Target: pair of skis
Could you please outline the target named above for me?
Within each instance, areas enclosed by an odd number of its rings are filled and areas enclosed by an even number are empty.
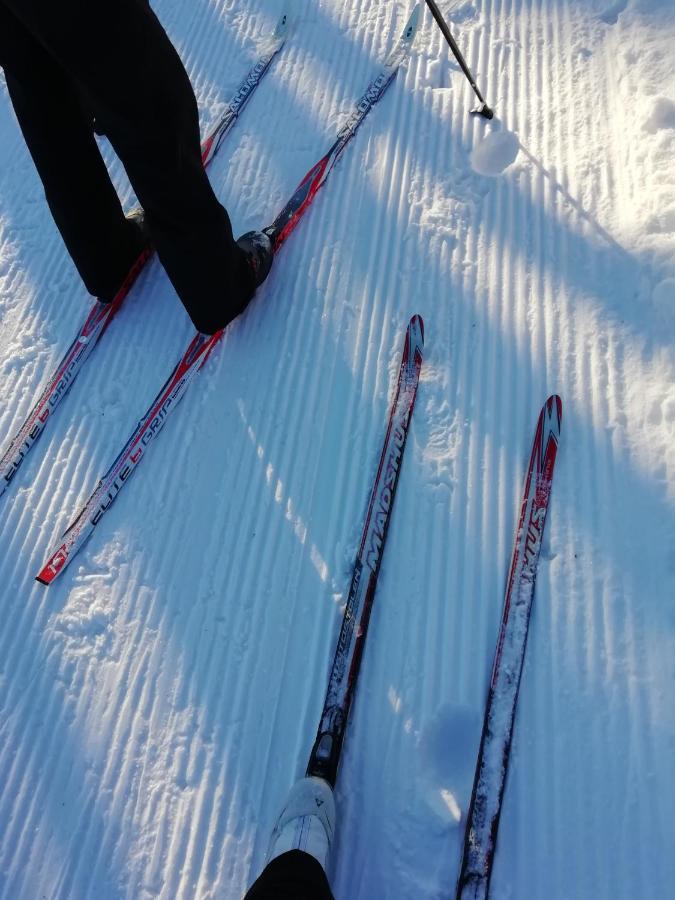
[[[51,584],[64,570],[91,534],[143,459],[150,444],[157,436],[194,378],[224,334],[221,330],[212,336],[196,334],[173,371],[107,472],[62,537],[37,576],[37,580],[46,585]],[[270,225],[264,229],[269,236],[276,253],[299,222],[348,144],[372,108],[384,94],[410,51],[420,19],[420,6],[416,5],[402,34],[377,76],[369,85],[329,150],[304,177],[288,202]],[[83,328],[38,403],[0,462],[0,482],[5,488],[43,430],[50,415],[63,398],[79,370],[119,307],[149,255],[147,250],[138,261],[120,294],[109,307],[96,304]],[[285,40],[286,20],[284,15],[276,31],[271,45],[244,81],[221,121],[205,141],[203,148],[203,162],[207,165]]]
[[[145,265],[152,256],[152,251],[148,246],[140,255],[111,303],[95,302],[77,335],[45,387],[27,418],[0,458],[0,497],[5,492],[26,457],[44,430],[48,421],[61,403],[93,350],[123,303]],[[284,45],[287,34],[288,17],[285,12],[279,20],[273,33],[261,49],[259,58],[239,86],[224,112],[202,144],[202,162],[207,166],[236,122],[275,57]],[[139,208],[132,215],[143,215]]]
[[[541,546],[550,497],[562,421],[562,401],[554,394],[545,402],[538,419],[526,477],[489,689],[472,794],[467,819],[464,848],[457,888],[456,900],[483,900],[487,897],[508,767],[511,744]],[[362,654],[399,469],[419,376],[423,338],[421,318],[415,316],[409,325],[399,379],[399,387],[392,406],[386,440],[371,497],[320,721],[306,774],[319,776],[335,786],[345,728]]]
[[[456,900],[483,900],[487,898],[504,791],[539,558],[561,430],[562,404],[557,394],[548,398],[540,413],[530,455],[489,690],[474,783],[467,819],[464,849],[457,888]],[[345,731],[363,650],[406,437],[414,405],[422,359],[424,332],[421,318],[415,315],[408,326],[396,393],[392,404],[386,436],[371,496],[317,732],[305,775],[323,777],[334,788]]]

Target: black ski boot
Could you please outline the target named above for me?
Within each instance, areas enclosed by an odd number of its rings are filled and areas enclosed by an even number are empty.
[[[268,235],[262,231],[251,231],[239,237],[236,243],[245,252],[252,275],[254,290],[258,288],[266,279],[271,269],[274,258],[274,254],[271,241]]]

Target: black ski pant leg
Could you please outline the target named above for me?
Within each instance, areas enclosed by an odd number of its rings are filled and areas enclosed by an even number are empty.
[[[4,70],[7,87],[21,130],[42,182],[49,208],[74,263],[89,292],[106,300],[111,300],[140,251],[139,231],[127,222],[93,135],[90,118],[83,109],[80,92],[73,80],[0,0],[0,66]]]
[[[334,900],[324,871],[319,862],[311,855],[299,850],[292,850],[272,860],[246,894],[244,900]]]
[[[243,253],[234,241],[229,217],[214,195],[202,166],[197,107],[186,71],[160,23],[144,0],[117,0],[113,3],[85,0],[0,0],[6,4],[82,89],[93,112],[123,164],[146,215],[150,237],[177,292],[197,329],[209,334],[223,327],[243,309],[253,292],[253,277]]]

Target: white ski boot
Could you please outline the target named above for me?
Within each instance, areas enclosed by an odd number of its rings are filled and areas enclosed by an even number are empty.
[[[297,849],[312,855],[326,869],[335,829],[335,805],[332,790],[327,782],[317,777],[306,777],[295,783],[290,792],[273,830],[267,858],[267,863],[284,853]]]

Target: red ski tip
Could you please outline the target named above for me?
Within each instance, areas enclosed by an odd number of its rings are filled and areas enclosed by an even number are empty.
[[[417,360],[421,361],[423,355],[424,343],[424,324],[421,316],[415,315],[410,318],[406,333],[407,353],[406,359],[410,361]]]
[[[553,433],[559,440],[562,422],[562,401],[559,395],[554,394],[549,396],[541,410],[540,417],[540,428],[544,429],[548,434]]]
[[[411,317],[409,325],[410,329],[418,328],[421,336],[421,340],[422,346],[424,343],[424,322],[422,316],[418,314],[416,314]]]
[[[546,405],[550,410],[555,403],[558,416],[561,420],[562,416],[562,401],[560,396],[556,394],[552,394],[546,401]]]

